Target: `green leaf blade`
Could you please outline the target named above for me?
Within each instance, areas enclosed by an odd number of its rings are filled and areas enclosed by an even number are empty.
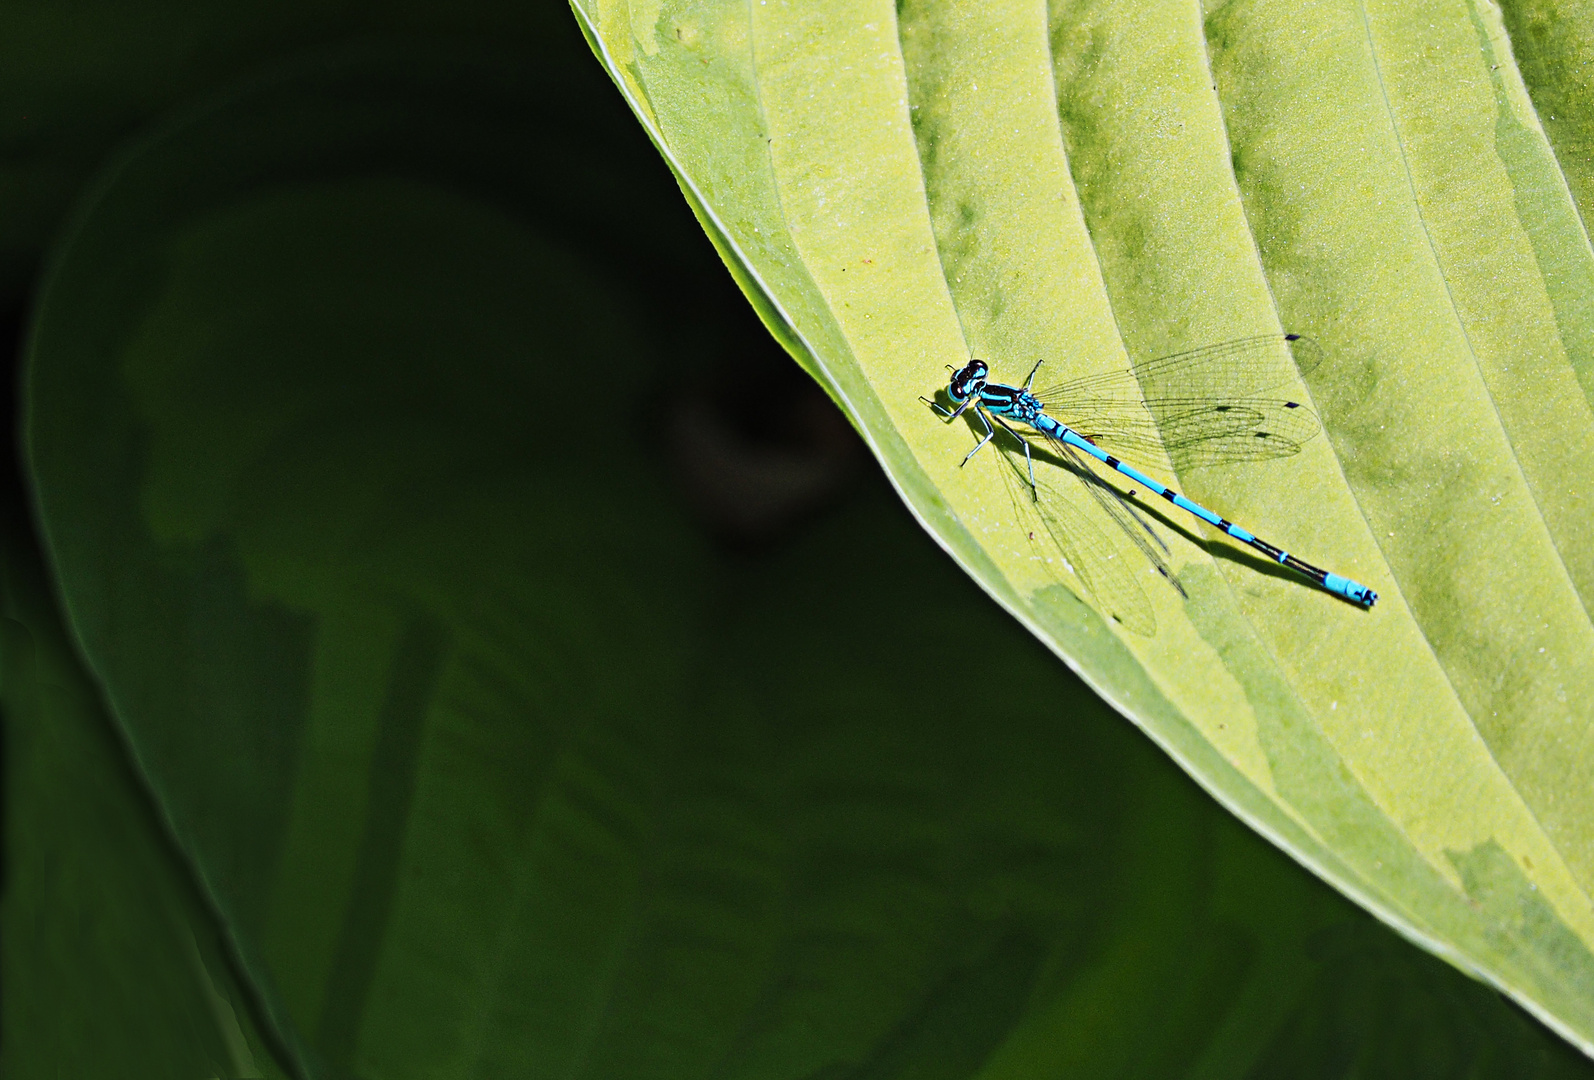
[[[777,361],[713,325],[745,313],[693,236],[663,172],[609,99],[587,87],[594,115],[571,119],[568,95],[503,67],[365,53],[244,86],[138,146],[96,191],[59,256],[30,338],[30,463],[62,597],[140,768],[238,949],[239,968],[311,1075],[869,1076],[1206,1075],[1344,1075],[1347,1059],[1407,1075],[1586,1075],[1588,1067],[1484,988],[1404,946],[1225,816],[941,558],[880,486],[854,492],[770,549],[725,554],[690,520],[669,466],[703,466],[675,425],[709,403],[745,419],[715,393]],[[1329,865],[1336,854],[1285,813],[1173,705],[1148,667],[1073,594],[1055,584],[1034,615],[1058,641],[1077,641],[1128,704],[1232,802]],[[1332,758],[1287,727],[1308,723],[1247,627],[1219,618],[1197,628],[1266,718],[1281,788],[1291,752],[1332,779]],[[1484,850],[1457,872],[1510,909],[1510,865]],[[1376,815],[1301,813],[1317,823],[1375,829]],[[1228,587],[1212,571],[1191,579],[1214,609]],[[731,471],[762,456],[730,441]],[[625,25],[658,25],[652,7]]]
[[[1575,573],[1586,540],[1570,531],[1587,473],[1537,456],[1587,442],[1592,428],[1544,288],[1544,277],[1511,207],[1515,186],[1503,179],[1490,186],[1488,166],[1499,160],[1499,110],[1511,103],[1487,73],[1502,56],[1483,49],[1487,28],[1467,9],[1447,11],[1448,50],[1472,75],[1435,82],[1429,64],[1409,73],[1403,66],[1434,33],[1428,19],[1405,19],[1378,11],[1335,13],[1317,36],[1298,33],[1301,12],[1281,9],[1259,27],[1222,27],[1237,71],[1251,47],[1251,93],[1285,95],[1266,121],[1256,103],[1229,113],[1241,181],[1271,242],[1262,248],[1285,313],[1345,309],[1324,343],[1362,361],[1360,380],[1321,393],[1332,436],[1356,446],[1340,458],[1372,466],[1346,469],[1352,488],[1466,717],[1420,750],[1409,725],[1401,725],[1383,783],[1420,792],[1437,803],[1452,786],[1399,761],[1398,752],[1427,768],[1442,746],[1464,752],[1475,731],[1488,750],[1469,757],[1496,762],[1531,820],[1480,807],[1474,789],[1439,818],[1474,832],[1431,841],[1430,860],[1497,837],[1542,874],[1546,839],[1554,853],[1552,903],[1587,937],[1590,809],[1584,776],[1591,733],[1578,686],[1590,667],[1570,659],[1594,648]],[[1336,128],[1328,88],[1363,99],[1369,125]],[[1440,87],[1480,85],[1488,103],[1467,113],[1438,107]],[[1357,186],[1373,195],[1366,209],[1346,213],[1339,192]],[[1310,57],[1333,57],[1322,82],[1304,78]],[[1297,210],[1292,220],[1268,209],[1287,190]],[[1438,179],[1459,159],[1473,183]],[[1434,119],[1473,118],[1468,129],[1435,129]],[[1478,148],[1476,165],[1465,165],[1466,133]],[[1415,527],[1425,514],[1439,514],[1443,528]],[[1214,50],[1221,86],[1229,55]],[[1349,412],[1353,426],[1337,431],[1334,416]],[[1532,344],[1548,335],[1554,347],[1547,356]],[[1307,39],[1333,43],[1304,53]],[[1479,202],[1498,193],[1506,207]],[[1482,221],[1496,226],[1475,239]]]
[[[774,255],[727,227],[721,254],[783,310],[805,309],[826,337],[797,335],[922,521],[982,585],[1245,819],[1415,939],[1508,989],[1585,1049],[1594,1044],[1591,788],[1594,626],[1589,619],[1588,458],[1594,438],[1586,381],[1588,241],[1491,9],[1458,3],[1423,9],[1216,5],[1203,15],[1183,5],[1054,4],[1044,23],[1029,6],[751,6],[738,116],[759,118],[766,149],[741,148],[771,182],[789,244]],[[969,435],[941,424],[916,401],[970,354],[991,358],[997,377],[1016,383],[1037,358],[1078,375],[1177,350],[1279,329],[1310,334],[1330,359],[1294,388],[1322,417],[1326,434],[1292,460],[1243,469],[1166,470],[1194,499],[1303,557],[1374,586],[1381,602],[1362,613],[1168,519],[1189,604],[1145,577],[1156,631],[1141,634],[1114,620],[1085,576],[1043,567],[993,449],[958,469]],[[676,44],[658,28],[733,15],[690,3],[651,8],[644,34],[612,4],[577,6],[615,77],[688,187],[694,159],[738,129],[654,91]],[[1486,901],[1474,865],[1497,849],[1516,873]],[[705,208],[722,227],[739,214],[736,192]],[[1064,516],[1094,513],[1082,498]]]

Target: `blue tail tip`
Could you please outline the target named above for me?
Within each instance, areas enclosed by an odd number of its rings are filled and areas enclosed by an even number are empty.
[[[1377,599],[1377,593],[1370,588],[1338,574],[1327,573],[1323,583],[1325,589],[1365,608],[1373,607]]]

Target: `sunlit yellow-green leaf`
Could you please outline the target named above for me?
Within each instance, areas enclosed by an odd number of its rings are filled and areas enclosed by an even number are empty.
[[[1587,606],[1594,597],[1594,261],[1577,199],[1588,189],[1581,58],[1594,22],[1578,4],[1514,4],[1505,16],[1486,0],[1182,3],[1160,0],[1086,2],[575,0],[589,42],[676,173],[701,222],[770,328],[846,410],[926,529],[994,596],[1241,817],[1414,940],[1500,986],[1586,1051],[1594,1046],[1594,629]],[[1165,586],[1083,494],[1059,509],[1136,570],[1147,615],[1126,619],[1089,584],[1094,567],[1064,564],[1028,524],[1000,448],[958,467],[975,436],[961,424],[946,426],[918,400],[945,385],[945,368],[977,354],[1015,384],[1037,360],[1060,379],[1218,342],[1284,330],[1309,335],[1324,358],[1303,377],[1281,354],[1274,382],[1316,410],[1324,432],[1290,458],[1242,466],[1161,470],[1198,501],[1300,556],[1372,585],[1381,600],[1366,612],[1315,589],[1217,536],[1148,507],[1189,598]],[[1000,707],[1000,672],[972,669],[960,692],[982,707]],[[1548,138],[1535,99],[1580,109]],[[1533,47],[1520,64],[1506,25]]]

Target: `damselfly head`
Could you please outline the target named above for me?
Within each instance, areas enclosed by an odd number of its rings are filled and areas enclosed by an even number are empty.
[[[971,359],[967,365],[953,373],[949,381],[948,394],[953,400],[961,402],[976,394],[984,383],[989,370],[988,366],[983,360]]]

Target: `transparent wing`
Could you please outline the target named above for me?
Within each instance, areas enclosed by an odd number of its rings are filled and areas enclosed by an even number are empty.
[[[1045,402],[1047,412],[1092,441],[1125,458],[1156,466],[1156,451],[1164,448],[1177,468],[1274,459],[1294,455],[1321,430],[1319,421],[1308,407],[1293,401],[1244,397],[1230,400],[1161,398],[1139,402],[1119,401]]]
[[[1121,371],[1072,380],[1042,389],[1036,394],[1051,415],[1120,456],[1155,466],[1158,451],[1166,450],[1176,469],[1292,456],[1321,430],[1319,421],[1309,408],[1293,400],[1257,396],[1257,392],[1287,380],[1292,367],[1304,374],[1321,362],[1321,350],[1309,339],[1293,335],[1268,335],[1229,342],[1152,360]]]
[[[1036,476],[1039,500],[1032,494],[1022,452],[1002,445],[999,467],[1015,514],[1036,549],[1035,557],[1054,579],[1072,587],[1070,574],[1101,612],[1135,632],[1150,637],[1156,630],[1155,612],[1140,583],[1147,565],[1122,551],[1090,515],[1074,512],[1051,480],[1060,471],[1070,474],[1089,491],[1093,501],[1118,528],[1126,534],[1141,554],[1178,592],[1185,594],[1163,557],[1166,547],[1139,513],[1087,466],[1072,449],[1049,438],[1045,444],[1057,459],[1049,469],[1043,455]]]
[[[1215,397],[1214,388],[1240,396],[1249,396],[1286,382],[1293,367],[1304,378],[1322,362],[1321,349],[1312,339],[1293,334],[1273,334],[1244,338],[1144,361],[1119,371],[1073,379],[1051,385],[1036,393],[1041,399],[1106,398],[1141,400],[1151,397]]]

